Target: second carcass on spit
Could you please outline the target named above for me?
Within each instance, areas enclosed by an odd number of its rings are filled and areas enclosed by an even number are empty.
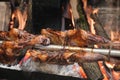
[[[50,44],[48,43],[60,45],[65,44],[71,46],[84,46],[98,44],[102,44],[103,42],[103,44],[111,42],[107,39],[106,39],[103,37],[89,33],[81,29],[76,29],[64,31],[58,31],[47,28],[48,29],[42,29],[41,31],[41,35],[35,35],[31,34],[26,31],[17,29],[16,28],[12,28],[11,30],[7,32],[3,31],[0,32],[0,39],[14,41],[20,43],[26,43],[30,42],[28,43],[32,45],[39,43],[38,44],[40,43],[45,44]],[[50,38],[50,42],[49,40]]]
[[[33,61],[39,61],[41,63],[56,64],[63,65],[67,65],[75,63],[75,62],[80,64],[85,62],[89,62],[104,61],[108,61],[108,57],[107,56],[96,53],[95,55],[95,53],[80,51],[73,51],[67,50],[61,51],[63,50],[59,51],[55,51],[39,50],[28,49],[30,50],[27,50],[26,55],[26,57],[32,57]],[[111,63],[120,64],[120,59],[115,58],[111,57],[110,61]]]
[[[107,39],[103,37],[89,33],[81,29],[76,29],[64,31],[58,31],[47,28],[48,29],[43,29],[41,30],[41,34],[46,36],[46,37],[50,38],[51,42],[51,44],[55,44],[60,45],[64,44],[72,46],[81,46],[79,47],[84,46],[98,44],[103,44],[111,42]]]

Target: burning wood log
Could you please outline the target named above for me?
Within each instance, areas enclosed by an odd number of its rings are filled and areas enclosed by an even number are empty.
[[[91,17],[94,19],[95,23],[94,25],[96,32],[99,32],[97,33],[96,34],[104,37],[108,39],[110,39],[104,29],[102,24],[101,24],[97,15],[98,14],[91,14]]]
[[[94,79],[92,80],[96,79],[101,80],[103,79],[103,75],[100,70],[99,67],[98,63],[97,62],[93,62],[89,63],[86,62],[82,64],[82,66],[89,80],[90,79]],[[95,73],[97,74],[94,74]]]
[[[90,18],[89,17],[87,13],[86,15],[86,12],[91,12],[87,10],[90,8],[87,8],[88,2],[87,4],[87,0],[77,0],[78,2],[77,9],[79,13],[80,17],[80,18],[76,20],[76,25],[78,25],[76,26],[81,25],[80,28],[85,29],[87,32],[87,30],[92,31],[94,30],[91,30],[92,26],[91,27],[92,21],[86,19]],[[99,67],[97,62],[92,62],[94,63],[83,63],[82,67],[87,75],[89,79],[93,80],[100,79],[101,80],[102,79],[102,75]],[[88,47],[90,46],[92,45],[88,45]],[[92,46],[93,48],[93,45]],[[95,75],[92,75],[93,74]]]

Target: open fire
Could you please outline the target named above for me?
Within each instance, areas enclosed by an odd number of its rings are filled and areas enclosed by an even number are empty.
[[[17,27],[19,29],[23,30],[24,29],[26,24],[27,18],[28,14],[27,16],[28,11],[27,7],[28,9],[28,4],[26,3],[22,4],[19,6],[24,6],[23,12],[19,7],[15,7],[13,10],[11,17],[10,28]],[[16,22],[19,24],[15,25],[15,23]]]
[[[119,50],[120,48],[118,44],[118,46],[114,46],[114,44],[119,43],[120,43],[120,39],[115,35],[119,35],[119,31],[110,31],[110,40],[105,37],[102,37],[102,35],[97,36],[98,32],[95,28],[96,20],[92,19],[91,15],[95,15],[99,13],[99,9],[95,8],[94,8],[90,5],[88,5],[88,1],[86,0],[82,0],[83,4],[83,8],[85,12],[86,18],[87,16],[87,21],[89,24],[90,29],[90,33],[87,32],[81,29],[75,29],[75,24],[73,11],[71,5],[69,5],[73,3],[70,3],[67,7],[68,13],[70,17],[72,24],[74,28],[73,30],[61,31],[54,30],[50,29],[42,29],[40,35],[34,35],[29,33],[24,30],[25,28],[28,15],[27,14],[28,8],[27,4],[23,4],[26,6],[22,12],[19,8],[16,8],[13,12],[11,17],[12,21],[10,23],[10,31],[7,32],[3,31],[0,32],[0,39],[4,40],[8,40],[7,41],[3,41],[0,48],[1,61],[0,62],[3,64],[7,64],[11,65],[17,63],[21,69],[30,71],[42,71],[47,73],[51,73],[61,75],[71,76],[83,78],[85,79],[88,78],[87,73],[85,73],[84,69],[81,65],[85,62],[97,62],[99,65],[100,70],[103,76],[103,80],[119,80],[120,78],[120,72],[114,70],[115,65],[120,65],[120,59],[114,57],[117,57],[109,54],[112,54],[112,49],[113,48],[117,50]],[[110,49],[108,55],[100,54],[95,52],[95,54],[90,47],[91,51],[92,52],[86,51],[88,50],[84,48],[89,46],[87,45],[91,45],[95,47],[94,48],[98,49],[102,47]],[[46,47],[52,44],[55,45],[62,45],[63,50],[62,48],[61,50],[56,47],[51,50],[48,50],[50,49]],[[16,26],[15,23],[15,19],[20,23]],[[45,46],[45,50],[39,45]],[[50,68],[54,67],[56,71],[55,71]],[[20,57],[23,57],[20,59],[16,59]],[[81,47],[83,47],[83,50],[81,50]],[[28,69],[26,69],[30,66],[32,66]],[[74,0],[70,0],[71,2]],[[111,49],[111,44],[112,46],[112,48]],[[7,56],[7,59],[3,59],[6,58]],[[16,27],[18,27],[17,28],[13,28]],[[105,27],[106,29],[106,24]],[[77,49],[80,48],[79,50]],[[21,51],[24,50],[26,51]]]
[[[116,80],[120,79],[119,75],[120,77],[120,72],[117,72],[113,70],[113,69],[115,65],[115,64],[109,62],[105,62],[106,66],[109,68],[110,72],[109,72],[106,70],[104,65],[102,64],[104,63],[99,61],[98,63],[102,72],[102,73],[104,77],[104,79],[102,80],[108,80],[113,79],[111,80]],[[93,14],[93,15],[98,13],[99,9],[95,9],[97,8],[93,9],[92,6],[87,6],[87,0],[82,0],[84,5],[84,9],[86,13],[89,25],[90,25],[90,29],[93,34],[96,34],[96,31],[94,27],[95,21],[91,18],[91,14]],[[118,34],[119,36],[118,30],[115,32],[111,31],[110,35],[111,33],[111,41],[113,41],[117,40],[119,43],[119,39]],[[99,47],[95,45],[96,49],[97,48]]]

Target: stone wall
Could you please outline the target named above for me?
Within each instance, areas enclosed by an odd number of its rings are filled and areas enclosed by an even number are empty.
[[[8,29],[10,18],[11,13],[10,4],[9,2],[1,2],[0,0],[0,30],[4,30],[7,31]]]

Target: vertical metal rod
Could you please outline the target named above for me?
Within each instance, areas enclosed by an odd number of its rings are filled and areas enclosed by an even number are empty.
[[[64,31],[65,29],[65,19],[62,15],[62,22],[61,31]]]

